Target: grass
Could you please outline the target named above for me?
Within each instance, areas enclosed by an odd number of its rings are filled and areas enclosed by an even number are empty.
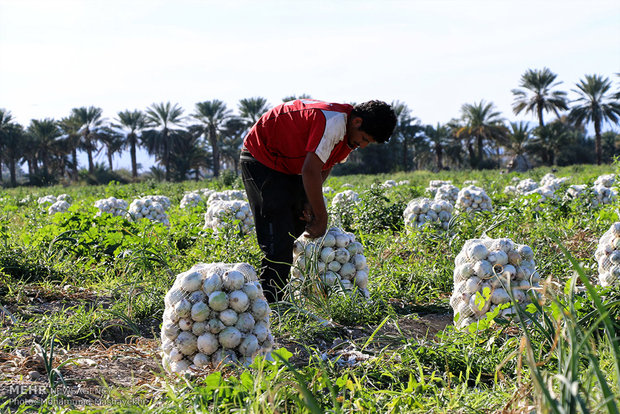
[[[98,378],[111,398],[105,403],[82,408],[84,412],[184,412],[188,410],[216,412],[382,412],[445,413],[510,412],[617,413],[620,392],[619,343],[620,294],[617,289],[603,289],[594,285],[597,267],[593,255],[598,239],[618,217],[618,203],[590,209],[577,199],[542,204],[509,197],[501,192],[514,175],[480,172],[404,173],[391,176],[331,177],[326,184],[339,191],[346,182],[352,184],[363,202],[345,214],[344,224],[363,245],[370,271],[370,302],[345,295],[309,296],[275,307],[271,322],[273,335],[293,353],[282,346],[274,361],[257,360],[250,369],[240,371],[228,368],[195,378],[172,377],[155,370],[143,385],[119,386]],[[140,337],[157,344],[165,295],[177,274],[200,262],[247,262],[259,268],[261,254],[254,237],[224,231],[218,235],[202,228],[204,206],[184,211],[177,206],[185,190],[207,187],[225,189],[223,183],[174,183],[146,183],[89,187],[16,188],[0,195],[0,365],[38,343],[49,357],[45,370],[50,387],[57,383],[74,350],[102,343],[111,348]],[[450,325],[434,336],[413,328],[426,315],[448,314],[454,259],[467,239],[484,236],[507,237],[534,250],[537,270],[549,282],[542,302],[536,302],[534,313],[520,312],[516,320],[493,320],[474,333],[457,331]],[[452,180],[456,186],[475,178],[494,200],[494,213],[455,216],[447,233],[430,227],[409,233],[403,226],[402,213],[408,200],[424,195],[424,188],[431,179]],[[94,200],[111,196],[129,199],[145,194],[165,194],[171,199],[170,228],[144,221],[131,223],[119,217],[95,217]],[[49,216],[35,204],[39,195],[69,193],[74,201],[70,212]],[[610,166],[561,168],[557,176],[572,176],[571,183],[591,183],[599,175],[613,171]],[[4,379],[0,379],[0,409],[72,412],[80,406],[62,408],[53,398],[40,405],[11,405],[1,397]],[[376,185],[388,179],[409,180],[410,184],[385,190]],[[539,168],[526,175],[538,180],[549,170]],[[363,355],[363,362],[347,363],[347,355]],[[75,379],[63,377],[69,385],[76,385]],[[70,351],[61,358],[56,348]],[[20,202],[30,194],[31,202]]]

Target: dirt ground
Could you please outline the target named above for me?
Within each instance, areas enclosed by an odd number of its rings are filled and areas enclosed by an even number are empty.
[[[54,367],[66,363],[59,369],[66,386],[60,384],[59,389],[69,391],[83,403],[87,404],[101,397],[103,386],[108,394],[111,389],[123,389],[140,386],[157,388],[157,384],[163,384],[167,376],[161,365],[160,342],[157,338],[118,335],[107,335],[106,341],[98,341],[87,346],[79,346],[66,349],[57,349],[54,353]],[[5,399],[16,399],[17,385],[23,395],[34,401],[43,400],[50,392],[43,358],[34,346],[29,348],[19,348],[10,352],[0,350],[0,406]],[[334,327],[336,339],[328,343],[321,338],[316,338],[316,343],[307,344],[322,352],[322,358],[347,364],[356,364],[370,356],[357,351],[358,344],[373,334],[376,327]],[[452,313],[427,313],[429,314],[403,316],[397,320],[398,328],[393,321],[385,324],[376,334],[374,338],[379,344],[383,338],[403,336],[410,338],[431,339],[452,322]],[[303,345],[283,338],[276,338],[275,348],[286,347],[293,355],[289,361],[298,367],[307,364],[310,358]],[[54,312],[62,308],[62,302],[68,298],[64,297],[47,297],[42,301],[39,295],[32,305],[32,313]],[[10,329],[7,315],[0,315],[4,320],[4,324],[0,324],[0,329]],[[153,326],[145,327],[144,332],[157,332],[157,326],[154,320]],[[208,375],[209,370],[199,374]],[[10,313],[11,306],[5,306]]]

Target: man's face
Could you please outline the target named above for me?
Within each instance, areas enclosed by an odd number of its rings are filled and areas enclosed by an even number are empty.
[[[354,117],[351,121],[347,129],[347,144],[351,149],[364,148],[371,143],[376,142],[372,136],[365,132],[360,129],[362,123],[362,119],[358,117]]]

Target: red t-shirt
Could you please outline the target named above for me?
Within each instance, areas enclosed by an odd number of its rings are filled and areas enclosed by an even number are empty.
[[[346,137],[346,124],[353,108],[350,104],[330,103],[307,99],[302,99],[284,103],[273,108],[263,115],[253,127],[244,140],[244,146],[252,155],[258,161],[270,168],[288,174],[300,174],[307,153],[313,152],[324,162],[323,170],[327,170],[337,163],[344,162],[352,150],[348,147]]]

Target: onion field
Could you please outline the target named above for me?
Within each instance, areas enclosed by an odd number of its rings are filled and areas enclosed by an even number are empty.
[[[375,176],[332,176],[323,184],[332,230],[322,240],[298,240],[285,300],[263,306],[260,281],[254,279],[262,258],[239,177],[177,183],[149,181],[101,186],[22,187],[0,190],[0,412],[311,413],[618,413],[620,408],[620,224],[617,165],[535,169],[522,174],[491,171],[429,173],[423,171]]]

